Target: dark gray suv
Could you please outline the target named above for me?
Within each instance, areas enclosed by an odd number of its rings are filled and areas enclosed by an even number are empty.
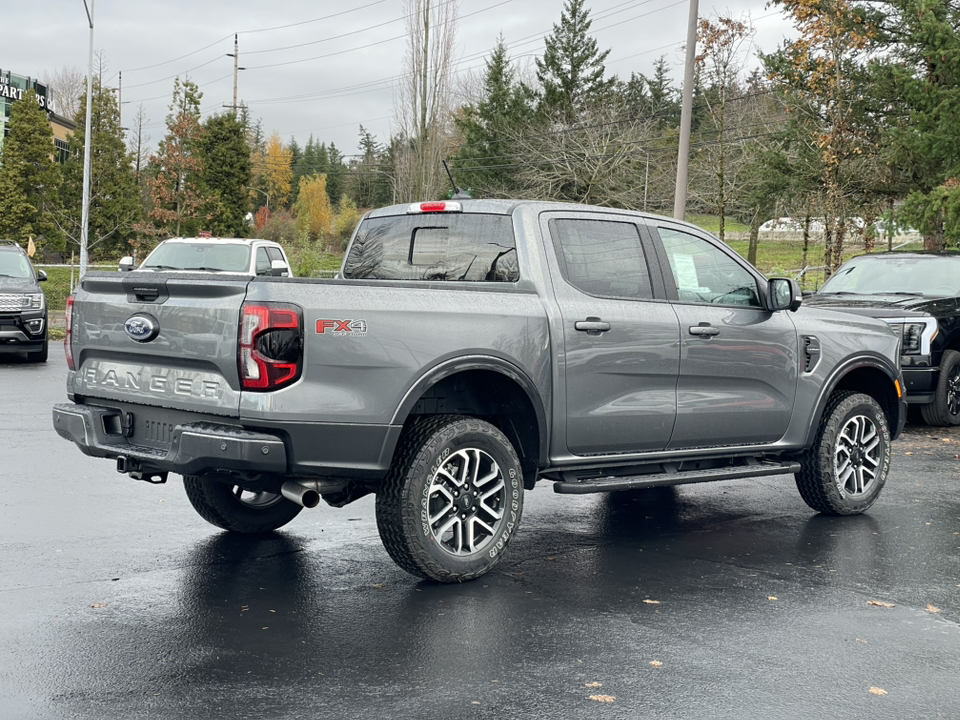
[[[13,352],[26,353],[29,360],[36,362],[46,362],[48,354],[47,309],[44,293],[38,282],[48,279],[44,271],[34,269],[27,254],[20,245],[12,241],[0,240],[0,354]]]

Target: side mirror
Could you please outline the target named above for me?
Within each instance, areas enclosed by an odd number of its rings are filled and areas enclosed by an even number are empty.
[[[768,291],[772,311],[789,310],[794,313],[802,304],[803,295],[799,284],[796,280],[784,278],[773,278],[768,281]]]
[[[43,270],[39,268],[36,272],[38,281],[47,281],[48,279],[47,273]]]
[[[285,277],[289,275],[288,267],[286,263],[281,260],[275,259],[271,261],[271,269],[269,273],[272,276],[281,277]]]
[[[134,266],[134,261],[132,256],[124,256],[119,262],[118,271],[123,272],[127,272],[133,270]]]

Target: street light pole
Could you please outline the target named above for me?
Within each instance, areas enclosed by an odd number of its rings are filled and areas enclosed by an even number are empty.
[[[94,10],[95,0],[90,0],[90,5],[84,0],[84,5],[87,13],[90,31],[85,120],[84,163],[82,189],[82,212],[80,246],[80,266],[79,277],[81,281],[87,270],[88,262],[88,237],[90,194],[91,157],[91,135],[93,60],[94,36]]]
[[[684,220],[686,203],[690,138],[692,119],[692,104],[698,16],[698,0],[690,0],[686,51],[685,72],[682,93],[681,123],[678,154],[677,175],[675,188],[674,219]]]

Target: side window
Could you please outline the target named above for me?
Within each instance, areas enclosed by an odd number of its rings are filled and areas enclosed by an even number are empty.
[[[706,303],[722,305],[737,305],[762,307],[754,276],[721,250],[705,240],[684,232],[662,227],[658,229],[666,252],[680,301],[688,303]]]
[[[268,257],[266,248],[262,246],[257,248],[256,261],[256,275],[267,274],[271,269],[271,263]]]
[[[570,219],[559,219],[551,222],[551,230],[562,274],[565,280],[580,291],[595,296],[622,299],[648,299],[653,297],[649,271],[637,227],[633,223],[602,220]]]
[[[286,265],[286,261],[282,253],[279,248],[273,247],[267,247],[266,250],[269,258],[271,262],[277,260],[284,262]]]

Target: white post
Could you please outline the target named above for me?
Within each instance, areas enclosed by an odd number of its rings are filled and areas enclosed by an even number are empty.
[[[688,168],[690,137],[692,116],[692,103],[698,16],[698,0],[690,0],[686,51],[685,72],[682,93],[681,122],[678,155],[677,174],[675,190],[674,219],[684,220],[685,212],[688,178]]]
[[[87,11],[90,30],[89,49],[89,59],[87,83],[85,129],[83,182],[82,187],[82,212],[80,246],[80,261],[79,278],[81,281],[87,270],[88,262],[88,236],[90,192],[91,156],[91,135],[93,62],[94,36],[94,23],[93,19],[95,0],[90,0],[89,9],[85,0],[84,4]]]

